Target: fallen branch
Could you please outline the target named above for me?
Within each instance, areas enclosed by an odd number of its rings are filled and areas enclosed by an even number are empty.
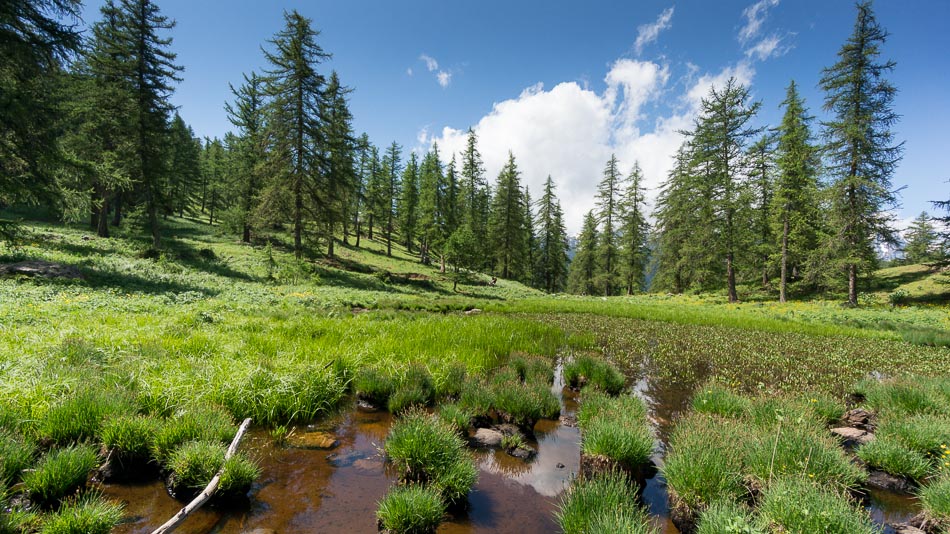
[[[164,524],[152,532],[152,534],[164,534],[172,532],[194,512],[204,505],[212,496],[217,489],[226,463],[236,452],[240,441],[250,424],[252,419],[247,418],[242,423],[230,445],[226,453],[221,467],[202,492]]]

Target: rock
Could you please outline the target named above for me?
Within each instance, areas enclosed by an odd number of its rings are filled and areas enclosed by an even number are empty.
[[[329,450],[334,448],[338,445],[338,441],[334,435],[326,432],[305,432],[307,433],[295,434],[288,437],[288,445],[293,448],[310,449],[316,449]]]
[[[577,426],[577,419],[575,415],[568,414],[564,414],[559,417],[559,422],[564,426],[573,428]]]
[[[874,414],[862,408],[857,408],[847,411],[842,419],[845,426],[862,429],[868,431],[873,431],[876,422],[876,418]]]
[[[862,445],[874,440],[874,435],[862,429],[850,427],[831,428],[831,433],[840,438],[845,446],[850,449],[860,445]]]
[[[524,461],[528,461],[532,459],[537,453],[534,449],[527,447],[517,447],[519,448],[510,449],[506,451],[510,456],[520,459]]]
[[[27,261],[4,265],[0,265],[0,276],[21,275],[37,277],[52,278],[82,279],[83,277],[80,271],[74,266],[44,261]]]
[[[474,308],[463,312],[463,314],[468,316],[477,315],[482,313],[482,309]]]
[[[895,534],[928,534],[924,531],[914,526],[907,524],[898,524],[893,526]]]
[[[883,471],[871,469],[866,484],[869,487],[905,494],[911,494],[915,492],[916,486],[913,482],[905,478],[892,475]]]
[[[559,462],[556,464],[556,468],[559,469],[563,469],[566,467],[565,464]]]
[[[470,441],[473,447],[488,448],[495,448],[500,447],[504,434],[496,430],[487,428],[479,428],[471,439]]]
[[[381,409],[369,401],[362,399],[358,399],[356,404],[359,411],[366,412],[376,412]]]

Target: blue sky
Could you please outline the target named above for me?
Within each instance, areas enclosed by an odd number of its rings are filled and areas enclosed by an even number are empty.
[[[680,138],[676,130],[690,127],[699,97],[732,75],[748,85],[763,107],[756,121],[763,126],[778,124],[786,85],[794,77],[813,114],[822,119],[822,94],[817,87],[822,68],[830,65],[854,26],[854,3],[842,0],[652,1],[604,2],[600,1],[462,2],[440,1],[260,1],[160,0],[161,11],[178,22],[172,47],[186,71],[172,101],[200,136],[221,136],[230,129],[222,104],[231,97],[227,83],[239,83],[242,73],[266,68],[260,49],[283,25],[282,10],[298,9],[322,32],[317,41],[334,56],[323,68],[338,70],[343,83],[354,88],[350,101],[357,132],[367,132],[375,144],[384,146],[395,140],[408,149],[422,150],[436,140],[447,158],[462,147],[464,132],[472,125],[480,135],[480,147],[492,182],[512,149],[533,192],[550,173],[558,184],[570,231],[577,232],[584,212],[593,206],[593,193],[609,154],[616,152],[625,171],[637,160],[645,171],[648,186],[655,188],[663,181]],[[904,187],[899,218],[909,219],[930,208],[929,200],[950,198],[950,149],[946,127],[950,122],[950,33],[944,29],[950,18],[950,3],[943,0],[877,1],[874,9],[879,21],[891,34],[882,56],[898,62],[891,79],[900,90],[895,107],[903,118],[895,129],[907,152],[892,182]],[[101,1],[86,2],[85,22],[97,21]]]

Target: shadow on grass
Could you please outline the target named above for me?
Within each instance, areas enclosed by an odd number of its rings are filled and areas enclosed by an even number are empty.
[[[89,287],[96,288],[114,288],[130,293],[137,292],[157,295],[168,294],[176,294],[188,292],[195,292],[209,297],[219,294],[217,290],[206,287],[174,281],[150,279],[136,274],[100,270],[89,266],[80,268]]]
[[[930,269],[920,268],[922,269],[908,270],[885,275],[879,275],[875,277],[871,286],[871,290],[888,291],[892,291],[903,285],[923,280],[931,276],[938,271],[935,269]]]

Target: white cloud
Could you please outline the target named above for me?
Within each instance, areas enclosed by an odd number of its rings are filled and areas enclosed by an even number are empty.
[[[768,14],[768,10],[779,5],[779,0],[759,0],[759,1],[745,8],[743,12],[746,22],[739,32],[738,38],[741,43],[745,44],[758,35],[765,20]]]
[[[663,11],[659,16],[655,22],[638,26],[638,33],[635,44],[635,48],[637,55],[641,54],[643,47],[656,41],[660,32],[671,27],[671,21],[674,11],[674,7],[670,7]]]
[[[444,71],[439,71],[436,76],[439,84],[442,88],[446,88],[451,83],[452,75],[451,73]]]
[[[430,56],[426,54],[421,54],[419,59],[425,63],[427,68],[429,72],[437,71],[439,67],[437,60]]]
[[[774,34],[760,40],[750,48],[745,50],[746,57],[763,61],[771,57],[778,57],[788,52],[791,47],[783,44],[783,37]]]

